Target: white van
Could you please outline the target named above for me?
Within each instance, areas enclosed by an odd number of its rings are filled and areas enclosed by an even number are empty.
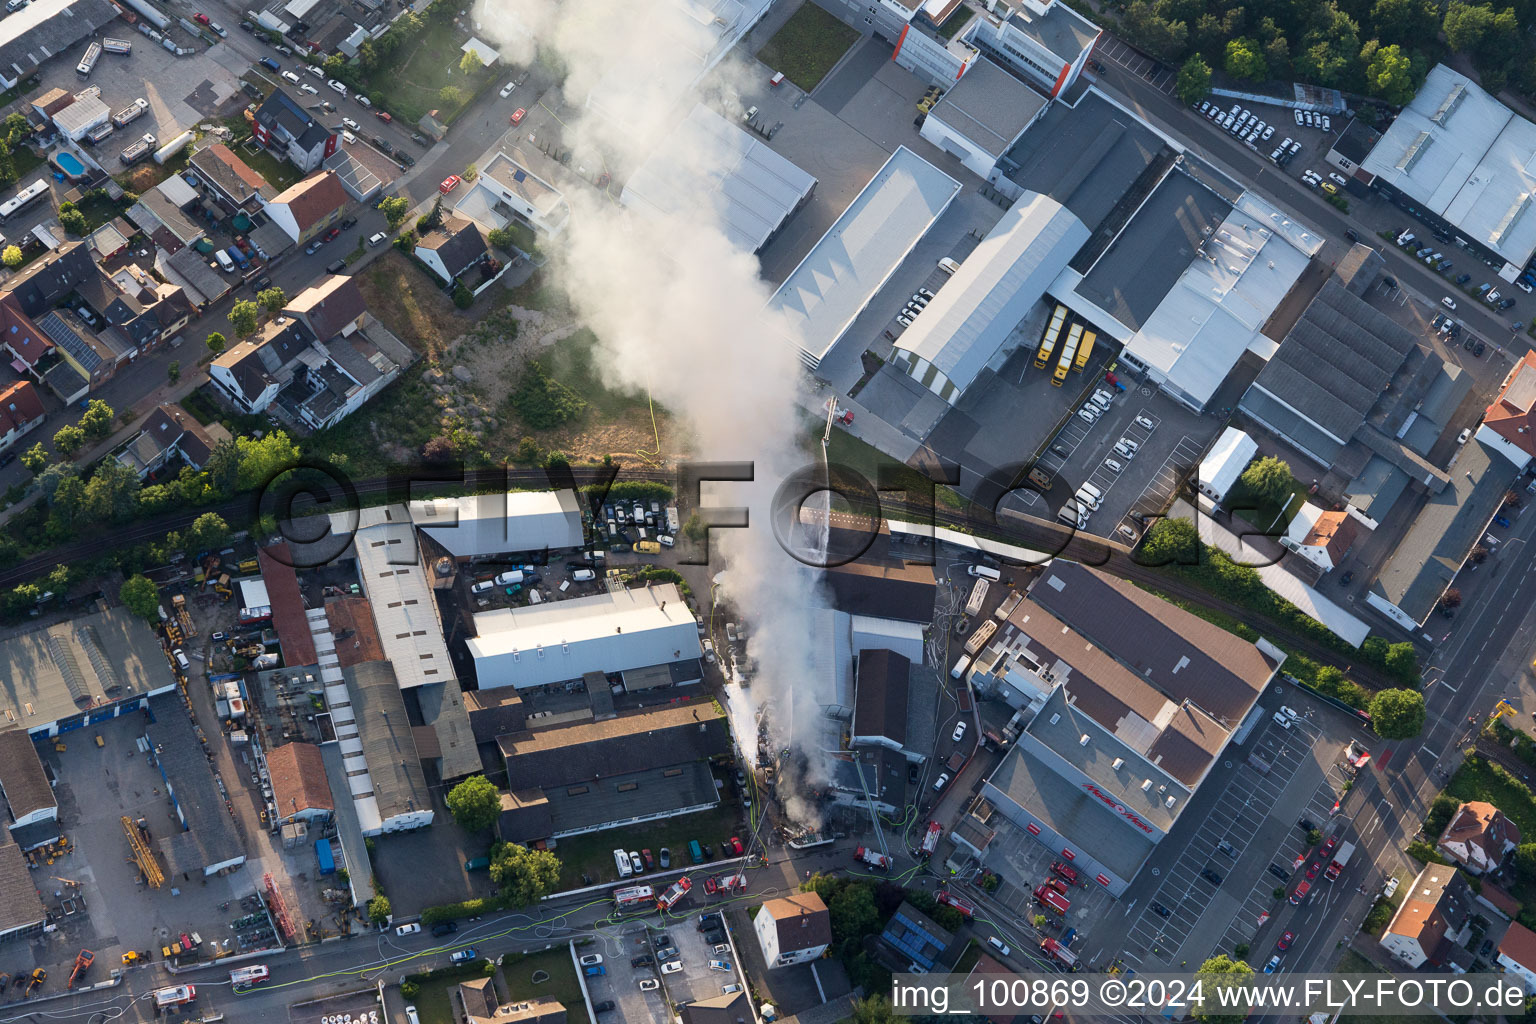
[[[577,582],[588,582],[595,579],[595,572],[590,569],[577,569],[571,573],[571,580]]]
[[[948,257],[945,257],[938,260],[937,265],[940,270],[952,275],[958,272],[960,268],[958,262]]]
[[[231,273],[236,269],[233,261],[226,251],[222,249],[217,249],[214,255],[221,269],[227,273]]]
[[[970,655],[962,655],[952,668],[950,674],[953,679],[960,679],[963,675],[970,661]]]
[[[529,604],[538,604],[543,603],[543,595],[536,589],[530,589],[528,592],[528,598]]]
[[[675,541],[673,537],[669,535],[662,534],[657,536],[656,540],[665,548],[671,548],[675,546]]]
[[[614,860],[620,876],[622,878],[630,877],[633,873],[629,858],[625,851],[616,849],[613,853]]]
[[[190,663],[183,649],[177,648],[173,651],[173,655],[180,670],[186,673],[190,668]]]
[[[967,567],[967,571],[970,576],[982,578],[995,582],[1000,580],[1000,571],[990,566],[976,564]]]
[[[1088,482],[1085,482],[1081,485],[1080,490],[1096,499],[1102,499],[1103,493],[1094,485]]]

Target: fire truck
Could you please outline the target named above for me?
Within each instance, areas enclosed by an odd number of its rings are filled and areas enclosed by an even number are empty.
[[[975,905],[968,900],[945,890],[941,890],[936,895],[937,902],[951,907],[958,911],[967,919],[973,919],[976,911]]]
[[[659,910],[670,910],[685,895],[691,890],[691,880],[686,876],[680,878],[661,895],[656,902]]]
[[[626,887],[615,890],[613,895],[616,911],[620,913],[631,913],[647,911],[653,908],[657,901],[653,887],[647,885]]]
[[[243,989],[269,980],[269,968],[264,965],[252,965],[231,971],[230,978],[233,987],[237,989]]]
[[[1349,862],[1355,849],[1354,843],[1346,842],[1341,845],[1337,854],[1324,873],[1326,879],[1330,882],[1337,879]]]
[[[1070,971],[1077,969],[1078,961],[1074,953],[1068,948],[1056,939],[1048,937],[1042,940],[1039,947],[1042,952],[1054,958]]]
[[[154,1000],[157,1010],[162,1010],[192,1003],[196,998],[196,988],[192,985],[181,985],[159,989],[154,992]]]
[[[1077,871],[1063,862],[1058,861],[1051,864],[1051,871],[1065,879],[1070,884],[1077,884],[1079,877]]]
[[[860,846],[855,851],[855,859],[877,870],[884,871],[888,870],[892,863],[892,857],[869,848]]]
[[[1070,902],[1059,892],[1050,886],[1042,885],[1036,889],[1034,894],[1036,901],[1052,910],[1058,914],[1065,916],[1070,906]]]
[[[931,857],[935,851],[939,840],[942,834],[942,826],[935,821],[930,823],[920,845],[920,853],[923,858]]]

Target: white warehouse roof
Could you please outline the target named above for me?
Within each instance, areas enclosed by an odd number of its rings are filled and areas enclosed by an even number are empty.
[[[967,389],[1029,311],[1090,236],[1088,228],[1060,203],[1039,193],[1031,193],[1007,212],[895,344],[899,357],[910,375],[952,404]]]
[[[1213,496],[1218,500],[1224,499],[1257,453],[1257,443],[1243,431],[1229,426],[1224,431],[1198,468],[1197,483],[1201,491]]]
[[[556,491],[517,491],[411,502],[410,520],[456,557],[465,558],[502,553],[571,549],[581,547],[583,536],[581,516],[575,492],[568,489]]]
[[[814,190],[817,179],[762,143],[742,128],[701,103],[665,139],[627,181],[620,200],[625,206],[663,214],[686,214],[707,202],[717,205],[728,237],[743,250],[756,253]]]
[[[1463,75],[1443,65],[1435,65],[1412,102],[1398,116],[1361,164],[1363,169],[1456,227],[1463,234],[1497,253],[1519,269],[1536,253],[1536,217],[1530,209],[1536,188],[1536,124],[1516,114]]]
[[[695,620],[676,586],[671,583],[611,592],[562,602],[501,609],[474,615],[476,637],[467,640],[481,689],[509,685],[522,689],[580,678],[587,672],[613,673],[698,658],[702,654]]]
[[[786,326],[786,340],[799,348],[802,360],[813,370],[961,190],[959,182],[901,145],[778,289],[767,306]]]

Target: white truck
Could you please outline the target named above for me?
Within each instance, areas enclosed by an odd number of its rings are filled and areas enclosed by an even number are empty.
[[[130,55],[132,50],[132,41],[123,39],[110,37],[102,39],[102,44],[104,52],[116,55]]]
[[[1355,844],[1348,842],[1343,842],[1336,855],[1324,872],[1325,878],[1330,882],[1337,879],[1349,862],[1355,850]]]
[[[133,165],[150,155],[156,144],[156,136],[147,133],[140,139],[123,150],[119,157],[123,165]]]
[[[147,100],[143,98],[138,98],[131,104],[115,113],[112,117],[112,122],[116,127],[121,128],[142,116],[147,111],[149,106]]]

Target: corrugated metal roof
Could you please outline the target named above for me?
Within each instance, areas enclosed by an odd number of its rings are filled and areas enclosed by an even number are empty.
[[[567,489],[556,491],[514,491],[411,502],[409,508],[412,521],[451,554],[464,558],[512,552],[557,551],[581,547],[583,538],[580,509],[575,492]]]
[[[404,506],[387,506],[388,520],[365,526],[361,523],[380,518],[378,514],[359,520],[353,543],[358,559],[359,575],[377,625],[378,633],[387,660],[394,664],[401,688],[457,679],[446,647],[431,585],[419,561],[419,549]]]

